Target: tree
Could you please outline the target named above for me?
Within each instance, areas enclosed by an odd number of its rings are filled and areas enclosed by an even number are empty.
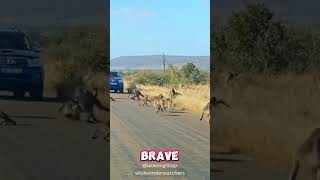
[[[185,82],[193,84],[199,84],[201,82],[200,77],[201,76],[200,71],[193,63],[186,63],[186,64],[182,66],[180,71],[181,73],[181,75]]]
[[[286,28],[281,22],[274,19],[274,14],[262,3],[258,2],[253,4],[247,4],[245,9],[238,12],[235,12],[229,20],[227,26],[223,35],[219,35],[220,40],[219,48],[227,48],[227,57],[227,61],[238,68],[239,70],[246,71],[266,72],[267,71],[278,72],[288,66],[288,60],[285,53],[287,49],[286,48],[288,38],[286,35]],[[225,41],[225,44],[220,42],[222,41]]]

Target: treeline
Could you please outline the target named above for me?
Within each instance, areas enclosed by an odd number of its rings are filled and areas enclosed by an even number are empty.
[[[267,73],[276,74],[286,72],[294,72],[299,73],[309,71],[318,71],[320,68],[320,34],[316,32],[293,26],[287,24],[276,18],[274,14],[263,2],[248,3],[243,10],[235,11],[224,26],[215,27],[211,35],[212,51],[212,55],[215,64],[214,68],[218,70],[222,68],[228,68],[240,72]]]
[[[165,72],[161,71],[155,71],[137,70],[133,71],[124,73],[124,75],[125,79],[133,83],[133,84],[150,85],[168,87],[174,87],[179,85],[182,84],[194,85],[205,84],[209,83],[210,79],[209,71],[202,70],[192,63],[187,63],[185,64],[179,68],[173,65],[168,65],[168,66]]]
[[[70,26],[68,27],[60,27],[49,30],[48,28],[44,30],[40,29],[34,29],[27,31],[27,32],[32,39],[37,42],[41,49],[43,62],[47,70],[51,69],[47,77],[53,79],[55,83],[62,82],[82,83],[84,77],[89,74],[92,75],[99,72],[103,72],[107,73],[109,70],[109,56],[108,58],[109,50],[109,35],[104,28],[92,26]]]

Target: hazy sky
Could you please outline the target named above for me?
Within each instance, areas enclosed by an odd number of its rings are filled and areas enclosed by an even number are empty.
[[[209,39],[210,29],[210,0],[129,0],[111,0],[110,24],[111,23],[110,31],[111,58],[115,58],[120,56],[139,55],[151,55],[164,53],[170,55],[209,55],[210,47]]]

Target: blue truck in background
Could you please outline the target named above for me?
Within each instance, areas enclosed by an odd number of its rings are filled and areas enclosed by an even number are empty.
[[[44,70],[40,60],[40,52],[39,48],[34,47],[34,44],[28,36],[24,33],[19,30],[18,29],[0,29],[0,90],[5,91],[9,91],[13,92],[16,98],[23,98],[26,92],[29,92],[30,97],[36,99],[42,99],[43,95],[44,85]]]
[[[110,71],[110,91],[118,92],[123,93],[124,91],[124,83],[122,78],[119,72],[114,71]]]

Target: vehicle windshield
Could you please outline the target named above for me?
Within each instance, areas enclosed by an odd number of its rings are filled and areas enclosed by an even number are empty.
[[[110,72],[110,76],[111,78],[116,77],[120,77],[120,76],[118,72]]]
[[[0,49],[12,49],[27,50],[31,49],[30,43],[26,36],[25,35],[20,33],[6,32],[0,32]]]

